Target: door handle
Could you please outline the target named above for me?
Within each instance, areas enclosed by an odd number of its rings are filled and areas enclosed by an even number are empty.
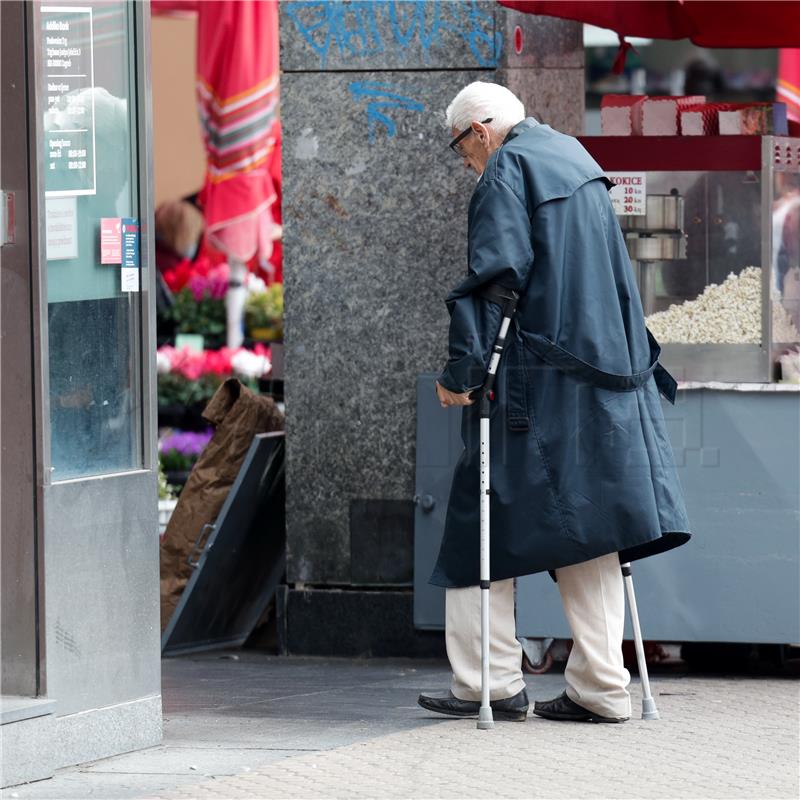
[[[5,191],[0,191],[0,246],[8,244],[16,244],[15,196],[15,192]]]
[[[215,528],[215,523],[205,523],[202,527],[192,550],[185,560],[191,567],[196,568],[199,566],[201,558],[206,551],[210,548],[208,541]]]

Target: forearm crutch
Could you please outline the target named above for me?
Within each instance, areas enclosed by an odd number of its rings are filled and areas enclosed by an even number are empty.
[[[631,570],[630,563],[623,563],[621,567],[627,593],[629,609],[633,631],[638,666],[642,687],[642,720],[656,720],[660,718],[651,692],[640,626]]]
[[[518,293],[497,285],[490,285],[480,295],[502,307],[502,320],[497,338],[493,346],[487,374],[480,391],[480,577],[481,603],[481,703],[477,725],[478,729],[491,729],[494,725],[490,699],[490,506],[490,405],[494,398],[494,383],[509,327],[516,307]]]

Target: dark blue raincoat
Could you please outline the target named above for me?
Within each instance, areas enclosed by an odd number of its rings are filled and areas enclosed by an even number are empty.
[[[522,292],[499,370],[491,416],[491,574],[494,581],[562,567],[618,551],[623,562],[665,551],[689,540],[687,515],[660,404],[659,390],[674,401],[675,383],[657,362],[659,350],[646,328],[636,282],[602,170],[577,140],[529,118],[515,126],[490,159],[472,197],[469,210],[469,262],[467,278],[446,298],[451,319],[449,360],[438,381],[447,389],[460,393],[481,385],[502,314],[499,306],[480,295],[487,284],[498,284]],[[479,582],[479,402],[463,408],[462,433],[464,448],[454,474],[442,546],[431,583],[444,586],[469,586]]]

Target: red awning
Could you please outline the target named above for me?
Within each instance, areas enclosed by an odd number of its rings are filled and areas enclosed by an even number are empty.
[[[621,0],[594,0],[590,2],[577,2],[570,0],[498,0],[502,5],[528,13],[570,19],[613,30],[622,37],[631,36],[662,39],[689,39],[697,46],[719,48],[761,48],[800,47],[800,2],[776,2],[772,0],[741,0],[737,2],[716,2],[709,0],[653,0],[649,2],[625,2]]]

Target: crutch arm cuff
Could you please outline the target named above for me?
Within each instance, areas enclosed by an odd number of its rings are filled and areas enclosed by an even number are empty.
[[[491,283],[485,285],[478,290],[478,295],[487,300],[500,306],[504,317],[512,317],[515,312],[520,293],[515,290],[498,283]]]

